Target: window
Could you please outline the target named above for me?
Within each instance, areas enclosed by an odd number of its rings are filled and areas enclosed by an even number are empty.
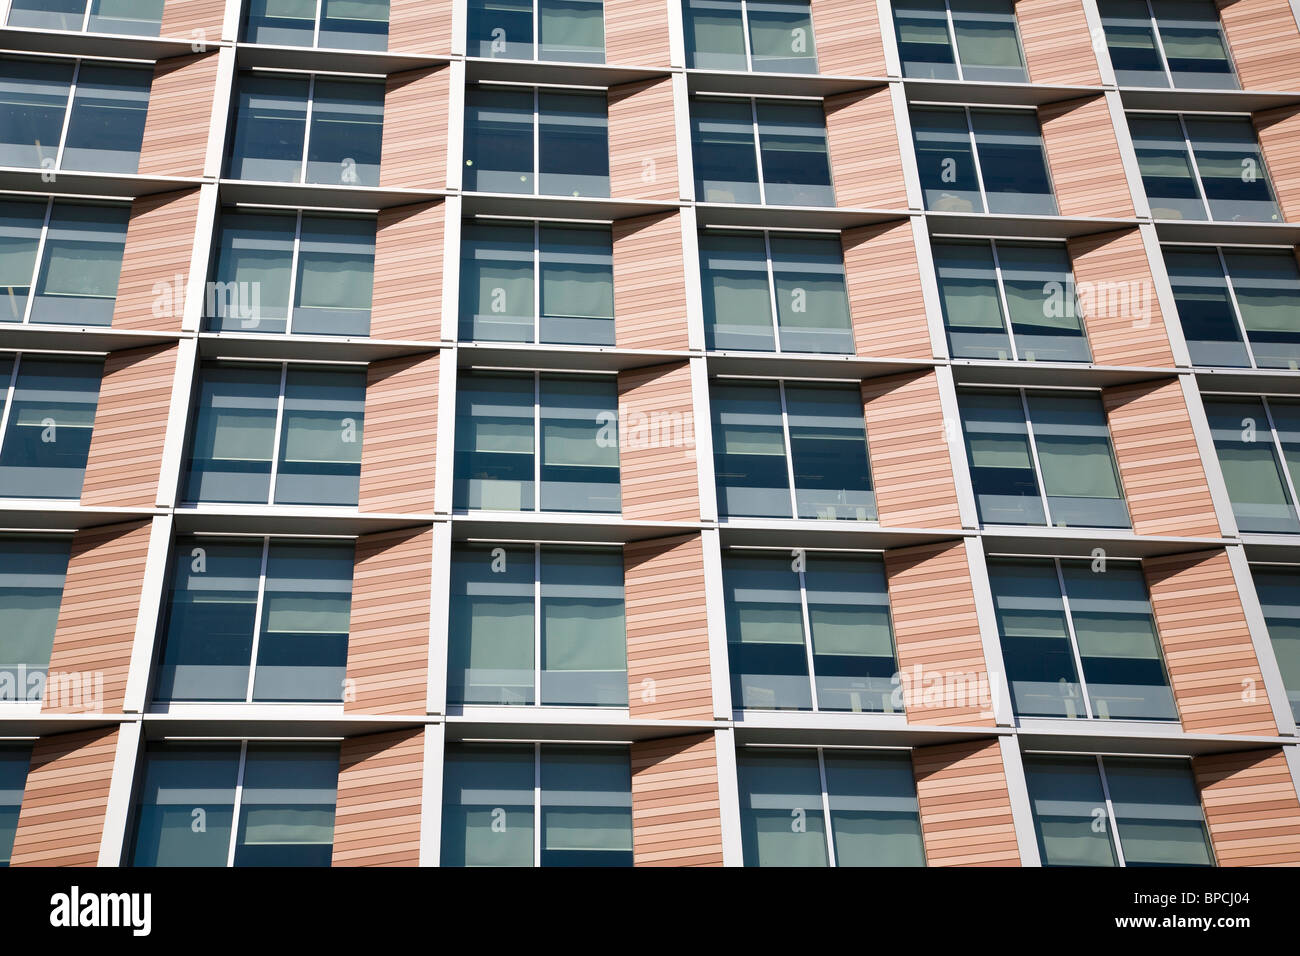
[[[509,224],[466,222],[462,229],[460,336],[463,340],[611,346],[615,345],[612,235],[609,227],[589,227],[555,223]]]
[[[1164,246],[1164,257],[1184,334],[1194,365],[1227,367],[1300,368],[1300,269],[1293,249]]]
[[[604,63],[604,13],[602,0],[468,0],[468,56],[477,57],[595,63]],[[535,48],[535,37],[540,37],[540,48]]]
[[[378,186],[382,140],[384,84],[355,78],[333,79],[323,76],[283,76],[245,73],[238,78],[236,123],[231,142],[229,177],[253,181]]]
[[[1146,193],[1155,219],[1184,220],[1277,221],[1281,218],[1252,123],[1247,116],[1130,114],[1129,125]]]
[[[963,107],[913,107],[911,112],[914,140],[927,209],[943,212],[1055,216],[1058,212],[1046,160],[1037,113],[1032,110],[986,109]]]
[[[164,0],[60,0],[11,0],[7,26],[40,29],[146,36],[156,37],[160,34]]]
[[[1026,755],[1024,767],[1043,866],[1213,866],[1213,858],[1198,793],[1189,764],[1186,760],[1072,755]]]
[[[883,562],[877,555],[804,552],[731,550],[724,554],[723,580],[733,705],[740,709],[894,712],[902,710],[901,693],[895,696],[897,668]]]
[[[594,706],[628,706],[623,556],[619,549],[540,545],[466,545],[456,547],[452,560],[448,699],[455,704]]]
[[[186,469],[186,502],[223,502],[257,504],[356,506],[358,502],[366,381],[365,369],[268,363],[252,365],[204,364],[197,389],[197,411]]]
[[[1143,574],[1136,564],[1108,560],[1099,571],[1087,560],[1021,558],[990,558],[989,571],[1004,660],[1017,715],[1023,716],[1079,718],[1177,720],[1177,713],[1169,685]]]
[[[868,462],[864,416],[860,387],[854,386],[736,380],[715,382],[711,388],[715,472],[720,513],[727,518],[756,517],[875,521],[877,515]]]
[[[461,375],[457,391],[457,419],[453,501],[457,509],[501,511],[554,511],[614,513],[621,511],[616,381],[613,376],[530,373],[469,373]],[[540,487],[540,509],[535,489]]]
[[[1118,84],[1122,86],[1211,89],[1239,89],[1224,37],[1214,0],[1097,0],[1107,45]]]
[[[581,197],[609,197],[609,158],[607,104],[605,94],[535,89],[530,90],[472,87],[466,91],[464,190],[469,191]]]
[[[1272,565],[1252,565],[1252,574],[1275,656],[1293,713],[1300,721],[1300,566]]]
[[[13,844],[24,791],[30,756],[30,747],[0,746],[0,867],[9,867]]]
[[[627,748],[549,744],[448,744],[445,757],[441,866],[632,866],[631,766]]]
[[[227,539],[200,537],[178,539],[174,551],[162,651],[155,698],[168,701],[246,701],[341,702],[344,698],[354,553],[352,542],[270,539]]]
[[[50,59],[33,60],[2,58],[0,62],[0,166],[133,174],[137,171],[153,72],[146,68],[101,65],[93,61]]]
[[[339,745],[246,742],[238,743],[148,743],[136,803],[130,866],[331,866],[339,760]]]
[[[811,748],[787,749],[744,747],[736,754],[743,853],[745,866],[925,866],[925,860],[912,765],[908,753]]]
[[[75,203],[51,199],[44,201],[10,201],[0,205],[0,322],[107,327],[111,326],[129,216],[129,206]]]
[[[1240,532],[1300,533],[1296,507],[1296,480],[1300,473],[1300,402],[1290,399],[1260,396],[1215,396],[1206,398],[1205,407],[1220,466]]]
[[[373,288],[376,220],[305,213],[250,213],[227,211],[221,218],[212,284],[205,306],[209,330],[220,331],[368,336]]]
[[[806,0],[683,0],[683,7],[688,67],[706,70],[801,73],[817,73],[817,64],[810,5]]]
[[[0,652],[0,701],[42,700],[70,553],[70,539],[49,536],[35,537],[6,537],[0,537]],[[3,814],[0,808],[0,853],[5,852]],[[3,775],[4,753],[0,753],[0,779]],[[4,784],[0,781],[0,804],[2,808]]]
[[[1086,391],[1058,392],[1033,389],[962,390],[958,392],[969,465],[981,521],[987,524],[1074,526],[1127,529],[1131,526],[1112,449],[1105,413],[1098,394]]]
[[[693,98],[691,105],[691,130],[697,198],[703,202],[811,206],[833,206],[835,201],[829,164],[824,110],[820,103],[740,98],[716,99]]]
[[[1091,362],[1091,357],[1076,297],[1071,263],[1065,245],[991,240],[935,240],[932,246],[944,319],[952,356],[959,358],[1010,360]]]
[[[0,386],[7,390],[0,403],[0,497],[40,499],[78,499],[81,494],[103,367],[102,362],[11,354],[12,358],[0,353]]]
[[[700,259],[707,348],[719,350],[853,354],[855,346],[846,285],[843,252],[839,236],[791,235],[767,232],[728,232],[706,231],[699,234]]]
[[[1013,0],[894,0],[893,12],[904,76],[917,78],[1001,82],[1027,82],[1028,78],[1018,34]]]
[[[388,46],[389,0],[251,0],[247,8],[244,39],[248,43],[345,49],[386,51]]]

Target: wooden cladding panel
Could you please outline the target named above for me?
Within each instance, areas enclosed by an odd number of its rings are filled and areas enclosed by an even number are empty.
[[[998,742],[994,740],[915,748],[912,752],[924,845],[928,866],[1020,866],[1020,859],[1005,771]]]
[[[1116,457],[1134,530],[1139,534],[1187,536],[1217,536],[1221,533],[1182,389],[1176,378],[1103,389],[1102,395]]]
[[[1217,862],[1221,866],[1300,866],[1300,801],[1283,752],[1280,748],[1193,757],[1192,765]]]
[[[439,352],[373,362],[368,366],[359,497],[359,510],[367,512],[417,514],[434,512],[434,483],[439,365]]]
[[[377,220],[370,335],[374,338],[422,341],[436,341],[441,335],[442,286],[444,263],[445,205],[439,201],[387,208],[380,211]]]
[[[381,157],[380,184],[386,188],[440,189],[446,188],[447,176],[446,163],[450,100],[449,68],[445,66],[394,73],[387,78],[385,91]]]
[[[77,531],[73,538],[49,666],[50,676],[41,713],[109,713],[122,710],[140,603],[151,524],[146,520]]]
[[[610,63],[655,66],[667,66],[669,62],[669,30],[667,5],[659,0],[604,0],[605,62]]]
[[[630,543],[624,547],[625,577],[625,603],[630,713],[633,719],[712,719],[711,671],[705,597],[703,549],[699,534]]]
[[[887,527],[957,528],[961,525],[950,453],[947,442],[937,380],[933,370],[870,379],[861,383],[870,463],[880,524]]]
[[[1099,86],[1101,81],[1097,60],[1091,41],[1090,31],[1081,0],[1015,0],[1015,13],[1030,79],[1032,83],[1061,86]]]
[[[616,346],[624,349],[685,350],[689,347],[685,309],[686,289],[680,216],[674,212],[615,221],[612,227],[614,310]]]
[[[830,161],[837,205],[841,207],[895,209],[907,209],[908,202],[891,95],[888,87],[828,96],[824,101]]]
[[[344,739],[341,744],[332,862],[333,866],[419,866],[424,748],[423,729],[416,728]]]
[[[1142,563],[1173,692],[1185,731],[1190,733],[1277,735],[1277,730],[1235,580],[1227,556],[1223,549],[1145,559]]]
[[[95,866],[98,861],[119,734],[118,728],[95,729],[41,737],[34,744],[15,833],[11,866]]]
[[[151,84],[138,168],[139,175],[178,177],[199,177],[203,175],[212,115],[217,74],[218,56],[213,52],[164,59],[157,62]]]
[[[670,79],[664,78],[611,87],[608,92],[608,128],[610,195],[615,198],[672,202],[678,199],[679,187],[672,84]]]
[[[426,527],[362,535],[356,543],[346,674],[352,694],[345,694],[345,713],[424,715],[427,711],[427,686],[433,546],[433,528]]]
[[[105,361],[95,414],[81,497],[81,505],[150,508],[155,505],[160,471],[159,449],[164,445],[176,367],[178,349],[174,344],[133,349],[111,353]]]
[[[449,0],[389,0],[388,51],[446,55],[451,53],[450,43],[453,1]]]
[[[181,37],[214,42],[221,39],[226,5],[225,0],[165,0],[160,32],[161,37]],[[196,36],[194,31],[201,31],[202,36]]]
[[[1073,238],[1067,244],[1086,330],[1094,361],[1099,365],[1172,367],[1174,362],[1145,247],[1138,229],[1133,228]]]
[[[713,734],[635,742],[631,747],[633,840],[634,866],[722,866],[721,812],[717,773],[717,753]]]
[[[1289,222],[1300,221],[1300,107],[1290,106],[1254,113],[1254,123],[1262,151],[1267,174],[1278,200],[1284,219]]]
[[[1297,27],[1296,17],[1288,0],[1215,0],[1241,88],[1249,90],[1269,90],[1292,91],[1300,87],[1295,65],[1300,57],[1300,31]]]
[[[933,355],[913,231],[909,219],[845,230],[841,235],[848,294],[857,354],[874,357],[929,359]]]
[[[819,73],[827,75],[882,77],[887,73],[881,28],[876,4],[865,0],[811,0],[811,10]]]
[[[908,722],[915,724],[978,726],[994,724],[987,669],[964,542],[960,541],[885,551],[885,568],[894,636]],[[932,682],[942,679],[942,693]]]
[[[619,456],[623,518],[630,520],[663,521],[700,521],[700,515],[691,373],[686,361],[618,373],[619,411]]]
[[[196,188],[141,197],[132,201],[112,320],[112,329],[180,332],[184,302],[196,232],[200,192]]]
[[[1038,110],[1044,145],[1060,215],[1106,218],[1133,218],[1135,212],[1112,121],[1104,96],[1100,94],[1041,106]]]

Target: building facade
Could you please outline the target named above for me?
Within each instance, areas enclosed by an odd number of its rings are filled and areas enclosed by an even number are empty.
[[[0,861],[13,865],[1300,865],[1300,32],[1288,0],[0,0],[0,409]]]

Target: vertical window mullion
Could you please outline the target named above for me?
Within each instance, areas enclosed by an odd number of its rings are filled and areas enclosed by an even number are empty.
[[[81,29],[81,32],[87,32],[89,28],[89,21],[93,5],[93,0],[86,0],[83,12],[83,21]]]
[[[42,226],[39,232],[34,264],[27,298],[22,319],[22,324],[29,324],[33,310],[45,247],[47,243],[48,232],[52,216],[54,197],[52,196],[47,199]]]
[[[1150,0],[1146,0],[1147,7],[1155,43],[1160,56],[1162,65],[1171,89],[1175,87],[1174,81],[1161,35],[1159,24]]]
[[[756,99],[752,97],[748,99],[751,106],[751,116],[755,150],[759,192],[761,205],[766,205],[765,183],[759,126],[757,116]]]
[[[314,24],[312,48],[318,48],[320,44],[320,37],[321,23],[323,16],[323,8],[325,0],[316,0],[316,10]]]
[[[747,4],[748,0],[741,0],[742,25],[743,41],[746,59],[746,68],[747,72],[753,72],[753,62],[749,26]]]
[[[1126,867],[1126,862],[1124,858],[1118,827],[1103,761],[1100,755],[1095,757],[1106,806],[1106,810],[1110,826],[1111,837],[1117,860],[1121,867]]]
[[[804,571],[799,571],[798,575],[804,643],[806,655],[810,686],[812,706],[814,712],[820,710],[816,684],[815,663],[812,642],[811,624],[806,591],[806,575]],[[806,550],[803,556],[806,563]]]
[[[965,105],[964,110],[968,131],[968,137],[981,198],[982,212],[989,213],[989,206],[982,174],[982,168],[980,163],[978,146],[973,128],[973,120],[970,107]]]
[[[66,142],[76,95],[82,59],[76,59],[73,75],[68,94],[68,99],[61,128],[59,141],[56,153],[55,170],[61,169],[62,161],[66,146]]]
[[[535,514],[541,514],[541,470],[542,442],[540,412],[540,372],[534,372],[534,413],[533,417],[534,431],[534,462],[533,466],[534,488],[534,495],[533,510]]]
[[[306,106],[304,128],[304,138],[300,169],[299,183],[305,183],[307,170],[308,158],[310,149],[311,127],[314,99],[314,89],[316,76],[313,72],[309,77],[309,83]]]
[[[261,559],[257,596],[255,602],[254,630],[251,643],[249,677],[247,681],[245,703],[252,703],[256,673],[256,669],[262,628],[262,621],[265,598],[266,580],[269,556],[269,549],[270,537],[263,537],[263,549]]]
[[[956,68],[958,81],[964,81],[964,74],[962,68],[960,54],[958,48],[954,22],[951,11],[949,0],[945,0],[945,16],[949,40],[952,51],[954,64]]]
[[[1090,719],[1094,716],[1092,708],[1076,634],[1073,624],[1071,607],[1060,560],[1054,557],[1053,562],[1062,599],[1068,635],[1076,668],[1077,679],[1080,687],[1086,717]]]
[[[1049,528],[1054,526],[1050,507],[1035,439],[1032,419],[1028,404],[1025,389],[1017,389],[1020,396],[1025,422],[1027,439],[1034,468],[1036,481],[1040,492],[1040,498],[1044,508],[1046,523]]]
[[[542,841],[542,814],[541,791],[541,743],[534,743],[534,826],[533,867],[541,867],[540,857]]]
[[[540,35],[540,19],[538,11],[539,0],[532,0],[532,30],[533,34],[532,51],[532,55],[531,59],[535,62],[541,60],[540,53],[541,42]]]
[[[1178,119],[1183,136],[1187,156],[1204,210],[1208,221],[1214,221],[1213,213],[1209,205],[1202,178],[1199,169],[1198,160],[1190,139],[1183,113],[1177,113]]]
[[[245,774],[248,742],[245,740],[241,742],[234,799],[232,809],[232,816],[230,840],[228,848],[227,867],[233,867],[234,863],[238,838],[240,817],[242,810],[243,789]]]
[[[6,388],[3,417],[0,417],[0,451],[3,450],[9,423],[13,416],[13,400],[22,357],[22,352],[14,353],[14,361],[9,380]]]
[[[778,315],[779,306],[777,300],[770,234],[769,230],[762,230],[765,244],[767,277],[769,288],[769,298],[772,311],[772,323],[776,352],[780,353],[782,349]]]
[[[1012,361],[1019,361],[1018,349],[1011,318],[1008,300],[1005,291],[1003,275],[1000,264],[996,240],[990,239],[995,272],[995,277],[1002,313],[1002,317],[1010,346]]]
[[[298,273],[303,216],[303,212],[300,208],[296,213],[295,232],[292,246],[291,257],[290,280],[288,295],[288,308],[286,324],[286,334],[292,334],[298,282]]]
[[[533,195],[540,195],[540,93],[538,87],[533,87],[533,174],[534,186]],[[534,2],[534,11],[537,6]]]
[[[542,623],[541,616],[542,612],[541,595],[541,543],[534,543],[534,685],[534,701],[536,705],[541,705],[542,663]]]
[[[541,283],[542,279],[540,243],[540,221],[534,220],[534,239],[533,262],[534,266],[533,283],[533,318],[534,322],[533,343],[540,344],[541,294]]]
[[[835,868],[837,864],[833,837],[823,748],[818,746],[816,749],[820,781],[824,830],[828,856],[828,865]]]
[[[789,494],[792,512],[791,519],[799,519],[793,462],[792,447],[789,426],[784,381],[779,379],[778,385],[781,408],[781,413],[783,437]]]
[[[1240,308],[1232,278],[1221,246],[1214,246],[1225,279],[1225,283],[1239,331],[1252,368],[1258,368],[1253,352],[1253,347]]]
[[[1261,395],[1260,400],[1264,408],[1268,423],[1275,452],[1278,457],[1278,463],[1285,480],[1286,486],[1291,497],[1291,505],[1296,514],[1300,517],[1300,500],[1297,496],[1297,490],[1286,458],[1285,451],[1277,431],[1271,411],[1271,407],[1267,396]]]
[[[279,457],[284,415],[288,363],[281,363],[281,378],[277,401],[276,421],[273,436],[273,442],[271,468],[267,504],[274,504],[278,475]]]

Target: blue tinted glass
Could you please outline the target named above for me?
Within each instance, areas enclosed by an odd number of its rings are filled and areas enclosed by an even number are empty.
[[[772,320],[772,310],[766,245],[762,236],[703,232],[698,236],[706,338],[710,350],[737,351],[775,351],[776,346]]]
[[[534,342],[534,314],[535,306],[534,265],[536,232],[533,226],[485,224],[473,222],[462,225],[462,240],[460,300],[460,336],[464,340]]]
[[[503,511],[534,511],[534,413],[536,398],[534,376],[526,374],[466,374],[459,379],[457,387],[457,419],[453,503],[457,509]]]
[[[449,635],[448,700],[454,704],[524,705],[536,702],[534,687],[535,656],[536,556],[532,546],[462,545],[454,549],[451,570]]]
[[[335,217],[303,216],[299,241],[293,332],[303,334],[367,336],[369,332],[373,288],[376,220]]]
[[[1022,716],[1081,718],[1086,716],[1055,565],[1051,560],[1027,559],[1022,560],[990,559],[988,567],[1004,662],[1016,713]]]
[[[688,67],[698,69],[745,71],[748,67],[741,0],[684,0],[683,8]]]
[[[753,70],[761,72],[817,73],[817,64],[810,5],[809,0],[748,0],[746,12]]]
[[[624,568],[621,550],[544,546],[541,551],[540,607],[541,611],[541,703],[568,706],[628,706],[627,643],[624,608]]]
[[[1176,87],[1202,89],[1239,89],[1220,24],[1218,9],[1212,0],[1152,0],[1152,7],[1158,23],[1162,47]]]
[[[441,855],[441,866],[530,866],[534,864],[534,804],[537,773],[534,745],[461,745],[449,744],[444,759]]]
[[[229,174],[231,178],[273,182],[301,182],[309,83],[306,79],[243,75],[239,80],[234,134],[231,140]]]
[[[1180,120],[1146,115],[1129,115],[1129,127],[1145,189],[1155,219],[1206,220],[1205,207],[1195,180]],[[1238,164],[1237,175],[1242,171]]]
[[[74,71],[74,63],[66,61],[28,61],[5,58],[0,83],[0,165],[54,170]]]
[[[874,520],[877,516],[869,469],[860,389],[853,387],[810,385],[786,385],[785,398],[798,517],[837,520]]]
[[[617,427],[617,384],[614,377],[542,375],[540,382],[540,444],[541,510],[549,511],[618,513],[621,509],[619,454]]]
[[[6,202],[0,205],[0,323],[21,323],[24,318],[34,276],[38,246],[46,209],[46,202]]]
[[[272,460],[275,453],[275,432],[282,371],[276,366],[241,367],[208,365],[201,370],[186,473],[185,500],[257,503],[266,504],[269,498]]]
[[[1026,82],[1027,77],[1019,42],[1013,0],[948,0],[963,78],[968,81],[1001,82],[1009,83]]]
[[[1212,218],[1217,220],[1273,222],[1281,219],[1252,121],[1245,117],[1188,117],[1184,120]]]
[[[828,158],[824,109],[820,105],[788,104],[760,101],[756,105],[765,202],[772,205],[833,206],[835,201]]]
[[[981,521],[988,524],[1045,525],[1045,515],[1028,442],[1028,433],[1020,394],[962,390],[959,397],[969,465]]]
[[[1025,775],[1033,813],[1041,861],[1044,866],[1087,866],[1110,867],[1118,865],[1106,800],[1096,759],[1091,756],[1029,755],[1024,758]]]
[[[94,32],[157,37],[160,32],[165,0],[92,0],[87,30]]]
[[[614,315],[612,233],[607,230],[544,225],[540,229],[540,342],[547,343],[614,346],[615,342]]]
[[[997,242],[996,251],[1018,354],[1024,361],[1091,361],[1091,356],[1080,319],[1080,310],[1074,294],[1075,284],[1067,248],[1062,244],[1029,244]]]
[[[1210,866],[1214,865],[1199,794],[1189,763],[1184,760],[1105,757],[1103,763],[1121,845],[1126,866]]]
[[[228,212],[222,215],[218,237],[213,285],[204,304],[209,329],[213,331],[285,332],[287,325],[296,217],[291,215],[267,215]]]
[[[691,104],[691,136],[697,199],[704,202],[729,203],[759,203],[760,198],[757,156],[755,151],[753,106],[748,102],[694,99]]]
[[[1048,499],[1051,521],[1055,526],[1131,527],[1111,444],[1105,412],[1098,394],[1047,393],[1033,390],[1026,392],[1043,486]]]
[[[244,41],[251,43],[275,45],[312,46],[316,22],[317,0],[248,0]]]
[[[293,746],[249,743],[247,749],[242,782],[240,816],[234,858],[234,866],[330,866],[332,860],[334,823],[339,761],[339,746]]]
[[[234,800],[238,782],[240,744],[210,744],[188,745],[152,743],[147,746],[136,806],[134,832],[130,861],[132,866],[224,866],[228,864]]]
[[[30,321],[36,323],[108,327],[112,322],[130,211],[127,206],[87,206],[56,202],[51,213]]]
[[[1207,366],[1249,367],[1250,361],[1240,330],[1219,256],[1215,250],[1165,247],[1164,257],[1182,328],[1193,364]]]
[[[1300,271],[1294,251],[1238,249],[1224,252],[1236,299],[1256,363],[1259,367],[1295,369],[1300,366]]]
[[[799,575],[792,569],[788,554],[766,555],[760,553],[728,552],[722,566],[733,705],[739,709],[812,710],[812,700],[808,669],[808,657],[802,616]]]
[[[389,0],[323,0],[318,45],[325,48],[385,51],[388,46],[389,14]]]
[[[76,90],[61,163],[63,169],[134,174],[137,170],[153,73],[148,70],[88,66],[83,63],[76,77]]]
[[[468,0],[467,56],[475,57],[533,59],[533,0]]]
[[[1153,27],[1150,10],[1145,0],[1097,0],[1111,62],[1119,86],[1166,87],[1170,85],[1158,47]]]
[[[465,164],[463,188],[467,191],[534,194],[534,93],[473,87],[466,91],[464,159]],[[604,156],[607,164],[608,149]]]
[[[383,123],[384,85],[355,81],[328,81],[317,78],[312,93],[311,124],[307,157],[306,181],[313,183],[370,186],[379,186]]]
[[[992,248],[989,242],[935,241],[932,246],[945,325],[954,357],[1008,360],[1013,356],[1006,329]]]
[[[910,111],[919,172],[927,209],[943,212],[984,212],[965,113],[961,109],[923,108]]]
[[[563,746],[543,746],[541,753],[541,811],[540,866],[627,867],[633,864],[632,841],[631,770],[628,751],[624,748]]]
[[[29,358],[24,356],[19,363],[12,401],[7,411],[3,446],[0,450],[0,497],[76,499],[80,498],[89,449],[103,367],[102,362]]]
[[[81,29],[85,11],[86,0],[12,0],[6,26],[76,31]]]
[[[900,58],[903,62],[903,74],[908,77],[930,79],[957,79],[957,72],[948,25],[947,10],[944,0],[896,0],[892,5]]]
[[[971,116],[979,157],[980,169],[990,212],[1017,215],[1057,215],[1057,208],[1047,167],[1037,113],[1030,111],[971,110]]]
[[[769,238],[782,351],[852,354],[855,346],[847,293],[842,245],[840,240],[774,235]]]
[[[823,756],[830,823],[837,866],[925,866],[925,859],[912,761],[907,753],[861,753],[827,750]]]
[[[1288,489],[1284,465],[1271,438],[1269,417],[1261,401],[1252,397],[1235,398],[1217,398],[1206,401],[1205,407],[1221,469],[1239,529],[1246,532],[1273,533],[1292,533],[1300,531],[1295,505]]]
[[[790,482],[782,424],[782,410],[779,387],[774,385],[714,383],[711,389],[712,422],[715,472],[719,510],[724,517],[792,517]]]
[[[540,36],[539,59],[570,62],[604,63],[604,5],[602,0],[538,0],[537,20]]]
[[[538,98],[539,119],[538,144],[539,182],[538,192],[545,195],[596,197],[609,197],[609,160],[607,98],[602,94],[542,92]]]
[[[358,502],[366,386],[366,371],[291,367],[286,374],[277,472],[274,496],[275,503],[284,504],[356,506]]]
[[[0,689],[0,701],[42,699],[69,559],[71,540],[67,538],[44,536],[37,538],[0,538]]]
[[[820,771],[816,750],[791,751],[743,749],[737,753],[737,766],[743,858],[746,866],[824,867],[829,861]]]
[[[1300,719],[1300,568],[1293,566],[1268,566],[1252,565],[1252,574],[1276,660],[1293,713]]]
[[[0,867],[8,867],[27,775],[30,753],[29,748],[23,747],[6,746],[0,748]]]
[[[818,711],[893,712],[902,708],[895,696],[897,666],[895,657],[883,561],[879,557],[824,554],[809,554],[804,577]]]

